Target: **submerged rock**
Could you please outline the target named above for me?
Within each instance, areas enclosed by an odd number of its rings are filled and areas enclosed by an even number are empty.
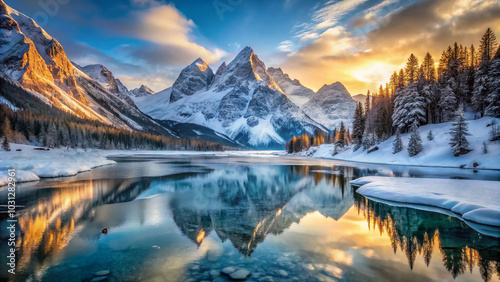
[[[106,280],[108,277],[109,276],[99,276],[101,277],[96,277],[89,281],[93,282],[97,282]]]
[[[103,276],[108,275],[110,274],[110,270],[100,270],[102,271],[98,271],[94,273],[94,276]]]
[[[287,277],[288,275],[288,273],[287,272],[283,270],[279,270],[278,273],[280,275],[284,277]]]
[[[236,271],[237,270],[233,267],[224,267],[226,268],[222,269],[222,272],[228,275]]]
[[[230,274],[230,278],[236,280],[245,280],[250,274],[250,272],[248,270],[244,269],[240,269]]]

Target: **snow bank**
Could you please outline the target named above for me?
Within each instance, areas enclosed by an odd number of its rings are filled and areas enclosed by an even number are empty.
[[[28,171],[17,171],[16,169],[15,174],[15,179],[17,183],[25,182],[38,181],[40,178],[32,172]],[[0,173],[0,187],[3,186],[7,185],[9,183],[8,178],[9,178],[8,171],[7,169],[3,169]]]
[[[392,144],[395,138],[394,136],[376,146],[380,149],[369,154],[361,148],[354,153],[352,149],[348,149],[332,157],[333,145],[327,144],[312,148],[305,152],[300,152],[299,155],[321,158],[371,163],[378,163],[402,165],[436,166],[441,167],[459,167],[463,165],[467,168],[473,168],[473,165],[476,161],[479,165],[476,169],[500,169],[500,142],[488,142],[490,129],[487,125],[491,123],[494,118],[490,117],[485,117],[480,119],[467,121],[469,130],[472,135],[468,137],[472,151],[465,155],[455,157],[452,152],[449,144],[450,136],[448,133],[453,122],[427,125],[420,127],[419,130],[423,143],[423,151],[419,154],[413,157],[409,156],[407,150],[408,142],[410,135],[409,133],[401,135],[404,145],[404,149],[400,152],[396,154],[392,154]],[[488,153],[484,154],[482,149],[483,141],[487,141]],[[431,129],[435,139],[431,141],[427,140],[427,134]],[[500,119],[496,120],[500,123]]]
[[[349,183],[356,185],[361,185],[357,192],[367,197],[371,197],[395,202],[435,207],[451,211],[462,216],[462,218],[474,222],[491,226],[500,227],[500,182],[493,181],[446,179],[410,178],[396,178],[388,177],[371,176],[359,178]]]
[[[37,147],[27,145],[11,144],[11,152],[0,151],[0,186],[6,185],[7,181],[7,170],[10,168],[16,168],[16,178],[17,182],[35,181],[42,177],[50,177],[71,176],[81,172],[86,171],[99,166],[114,164],[115,162],[106,158],[106,151],[96,150],[91,150],[85,151],[81,149],[73,149],[69,150],[63,149],[52,149],[49,151],[38,151],[33,149]],[[15,151],[20,148],[23,151]]]

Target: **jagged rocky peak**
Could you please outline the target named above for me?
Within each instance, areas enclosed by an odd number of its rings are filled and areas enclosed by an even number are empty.
[[[138,88],[136,88],[130,91],[130,93],[132,96],[139,97],[144,97],[146,96],[155,94],[155,91],[154,91],[148,87],[144,85],[142,85]]]
[[[116,94],[120,92],[118,85],[111,71],[110,72],[107,68],[100,64],[93,64],[95,65],[90,65],[83,67],[76,65],[78,68],[94,80],[98,82],[103,86],[109,91]]]
[[[270,88],[276,91],[283,92],[271,76],[267,71],[264,63],[260,60],[251,47],[245,47],[224,70],[221,76],[220,83],[226,87],[234,86],[244,81],[262,81]]]
[[[227,66],[226,62],[223,62],[219,67],[217,70],[215,75],[218,76],[220,76],[226,68]]]
[[[294,103],[301,107],[314,95],[314,91],[302,85],[299,80],[295,79],[291,79],[288,74],[284,73],[281,68],[275,68],[269,67],[268,72],[272,77],[276,83],[283,91],[289,98]]]
[[[128,93],[126,94],[130,93],[128,89],[119,79],[115,79],[116,82],[120,93]]]
[[[185,96],[190,96],[200,90],[204,89],[208,89],[208,87],[211,83],[213,79],[214,75],[212,70],[205,61],[199,58],[193,62],[193,63],[182,70],[179,76],[173,84],[170,98],[170,102],[174,102],[180,99]]]

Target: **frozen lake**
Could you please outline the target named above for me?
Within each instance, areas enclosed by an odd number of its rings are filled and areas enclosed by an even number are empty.
[[[249,276],[245,281],[403,281],[449,281],[455,279],[466,281],[498,281],[500,277],[500,239],[483,234],[459,219],[449,215],[372,201],[355,192],[349,181],[364,176],[448,178],[500,181],[500,173],[496,171],[478,171],[454,169],[374,165],[292,157],[249,154],[243,156],[170,155],[127,155],[111,157],[117,164],[100,168],[72,177],[47,179],[34,183],[19,184],[17,188],[18,220],[17,281],[89,281],[101,277],[109,281],[231,281],[229,276],[242,269],[237,275]],[[6,265],[7,243],[5,237],[6,213],[1,213],[0,264]],[[0,280],[13,279],[2,270]],[[6,198],[6,186],[0,189],[0,197]]]

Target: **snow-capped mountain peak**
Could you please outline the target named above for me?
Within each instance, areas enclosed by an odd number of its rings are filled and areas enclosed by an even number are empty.
[[[221,77],[218,81],[222,86],[231,87],[238,85],[245,81],[247,82],[260,81],[264,82],[267,87],[279,92],[284,93],[282,89],[279,87],[271,76],[267,71],[264,63],[260,60],[251,47],[245,47],[235,58],[234,60],[227,65],[221,73]]]
[[[179,76],[173,84],[170,98],[170,102],[174,102],[180,99],[185,96],[189,96],[203,89],[208,89],[208,88],[212,81],[214,76],[212,69],[200,57],[191,64],[182,70]]]
[[[115,94],[120,92],[118,85],[111,71],[110,72],[107,68],[100,64],[89,65],[87,66],[81,67],[75,64],[73,64],[86,74],[94,80],[98,82],[103,86],[110,92]]]
[[[328,95],[343,95],[350,98],[351,96],[343,84],[337,81],[337,82],[328,85],[326,84],[321,87],[316,93],[315,95],[321,95],[319,96]]]
[[[296,79],[292,80],[289,75],[283,72],[281,68],[274,68],[270,67],[267,71],[275,81],[277,84],[289,98],[294,103],[301,107],[314,95],[314,91],[302,85],[299,80]]]
[[[129,91],[131,96],[138,97],[143,97],[155,94],[155,91],[154,91],[147,86],[146,85],[142,85],[138,88],[136,88],[130,91]]]
[[[356,101],[354,101],[349,93],[342,83],[336,82],[328,85],[325,85],[318,90],[308,102],[304,104],[303,109],[311,118],[327,127],[328,129],[332,130],[339,127],[340,123],[342,121],[346,124],[351,124],[352,114],[356,105]]]

